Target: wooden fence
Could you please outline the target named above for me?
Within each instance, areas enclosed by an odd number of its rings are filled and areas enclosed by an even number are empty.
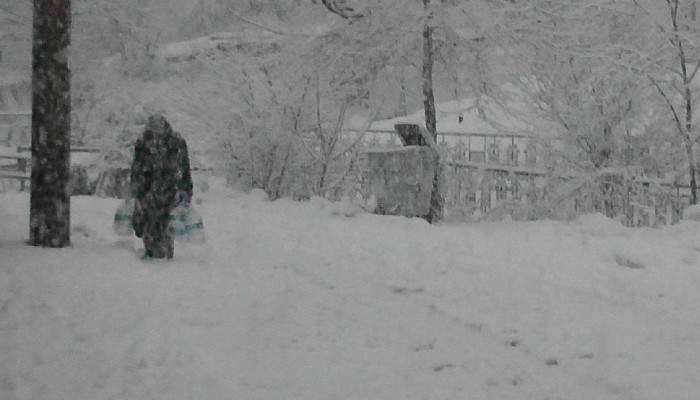
[[[438,132],[438,143],[442,147],[445,163],[443,191],[447,213],[465,219],[497,219],[507,214],[516,219],[554,218],[569,219],[585,213],[600,212],[628,226],[658,226],[678,222],[689,199],[684,194],[688,186],[669,180],[645,177],[642,168],[634,167],[616,171],[603,171],[596,173],[556,173],[545,168],[547,155],[539,146],[524,135],[504,134],[497,135]],[[383,144],[374,139],[368,146],[396,145],[396,140],[388,136],[397,133],[390,131],[369,131],[384,134],[387,139]],[[482,138],[482,147],[475,149],[471,146],[472,137]]]
[[[31,178],[31,146],[18,146],[15,150],[10,150],[0,151],[0,180],[3,180],[2,189],[5,189],[4,181],[19,181],[21,192],[28,187],[27,183]],[[91,146],[71,146],[71,152],[98,153],[102,151],[102,148]]]

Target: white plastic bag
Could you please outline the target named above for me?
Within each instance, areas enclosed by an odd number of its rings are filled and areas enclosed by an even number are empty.
[[[186,237],[187,241],[191,243],[201,244],[205,243],[205,236],[203,220],[201,216],[194,209],[190,207],[185,219],[185,223]]]
[[[169,224],[169,228],[175,239],[191,243],[202,244],[205,242],[205,237],[203,221],[200,215],[191,207],[184,205],[179,205],[171,211],[171,219]]]
[[[114,232],[121,236],[129,236],[134,233],[132,221],[134,210],[134,199],[125,199],[118,206],[114,216],[113,226]]]

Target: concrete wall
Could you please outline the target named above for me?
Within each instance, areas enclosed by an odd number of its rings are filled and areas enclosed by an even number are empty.
[[[409,146],[391,149],[371,150],[366,153],[366,195],[373,195],[377,201],[377,214],[400,215],[409,217],[424,216],[428,214],[430,205],[430,198],[435,171],[438,161],[437,156],[429,147]]]

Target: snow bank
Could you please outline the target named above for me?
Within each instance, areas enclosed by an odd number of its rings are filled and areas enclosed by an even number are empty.
[[[330,212],[336,205],[317,198],[303,204],[286,199],[272,202],[225,188],[221,179],[210,179],[210,190],[199,194],[209,244],[202,246],[177,245],[174,261],[145,263],[137,258],[139,239],[123,239],[111,232],[111,218],[119,200],[77,196],[72,201],[73,247],[59,250],[27,247],[28,194],[0,194],[3,228],[0,232],[0,398],[5,399],[306,399],[544,399],[694,399],[700,388],[700,312],[700,290],[699,224],[687,223],[661,229],[625,229],[597,214],[570,223],[551,221],[434,226],[422,220],[365,214],[358,218],[341,218]]]
[[[618,234],[627,230],[619,221],[609,218],[601,213],[593,213],[591,214],[585,214],[578,217],[575,222],[585,232],[601,234]]]
[[[359,197],[343,196],[340,201],[333,202],[321,197],[316,196],[312,196],[308,202],[311,207],[316,210],[320,210],[327,215],[349,217],[347,218],[355,217],[364,213],[373,212],[376,207],[376,200],[373,196],[369,200],[365,200]]]

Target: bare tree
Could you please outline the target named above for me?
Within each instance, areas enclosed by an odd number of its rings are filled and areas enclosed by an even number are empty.
[[[435,59],[435,47],[433,37],[434,32],[433,17],[430,0],[422,0],[424,14],[422,29],[422,82],[423,100],[426,123],[426,127],[430,135],[435,139],[437,135],[436,128],[436,115],[433,82],[433,70]],[[438,221],[442,212],[442,196],[439,192],[439,186],[440,168],[436,168],[434,183],[431,196],[431,205],[429,214],[425,218],[430,222]],[[362,13],[357,12],[344,1],[336,0],[324,0],[323,3],[329,11],[349,20],[365,18]],[[398,22],[394,21],[397,26],[373,28],[387,36],[390,28],[400,33],[401,28]],[[386,47],[386,44],[376,43],[378,39],[368,34],[365,45],[377,46],[377,48]],[[393,53],[400,53],[402,51],[388,51],[389,55],[381,57],[380,61],[384,67],[390,64]],[[396,41],[390,46],[397,46]],[[375,66],[375,70],[382,69]],[[344,110],[341,110],[341,118]],[[367,25],[372,26],[371,22]]]
[[[70,72],[68,65],[68,47],[70,42],[71,22],[71,0],[34,0],[32,88],[32,158],[30,212],[30,243],[35,246],[56,247],[64,247],[70,245],[70,198],[68,190],[70,167],[70,127],[71,117]]]
[[[683,140],[684,148],[687,158],[691,195],[690,204],[697,204],[698,200],[697,189],[697,175],[698,167],[693,148],[698,140],[698,136],[693,125],[694,99],[691,84],[700,69],[700,56],[697,44],[699,31],[695,28],[697,7],[695,0],[666,0],[666,23],[658,23],[656,28],[666,48],[656,54],[662,53],[666,59],[671,61],[671,65],[664,65],[661,70],[657,69],[647,76],[664,101],[673,117],[676,130]],[[636,6],[642,7],[639,2],[635,1]]]
[[[433,36],[432,15],[429,11],[430,4],[430,0],[423,0],[423,4],[427,14],[423,26],[423,32],[422,81],[424,108],[426,128],[433,141],[437,143],[436,118],[436,113],[433,83],[433,72],[435,48],[433,42]],[[426,220],[431,223],[440,219],[443,211],[443,200],[439,185],[441,174],[440,161],[435,166],[435,172],[431,194],[430,207]]]

